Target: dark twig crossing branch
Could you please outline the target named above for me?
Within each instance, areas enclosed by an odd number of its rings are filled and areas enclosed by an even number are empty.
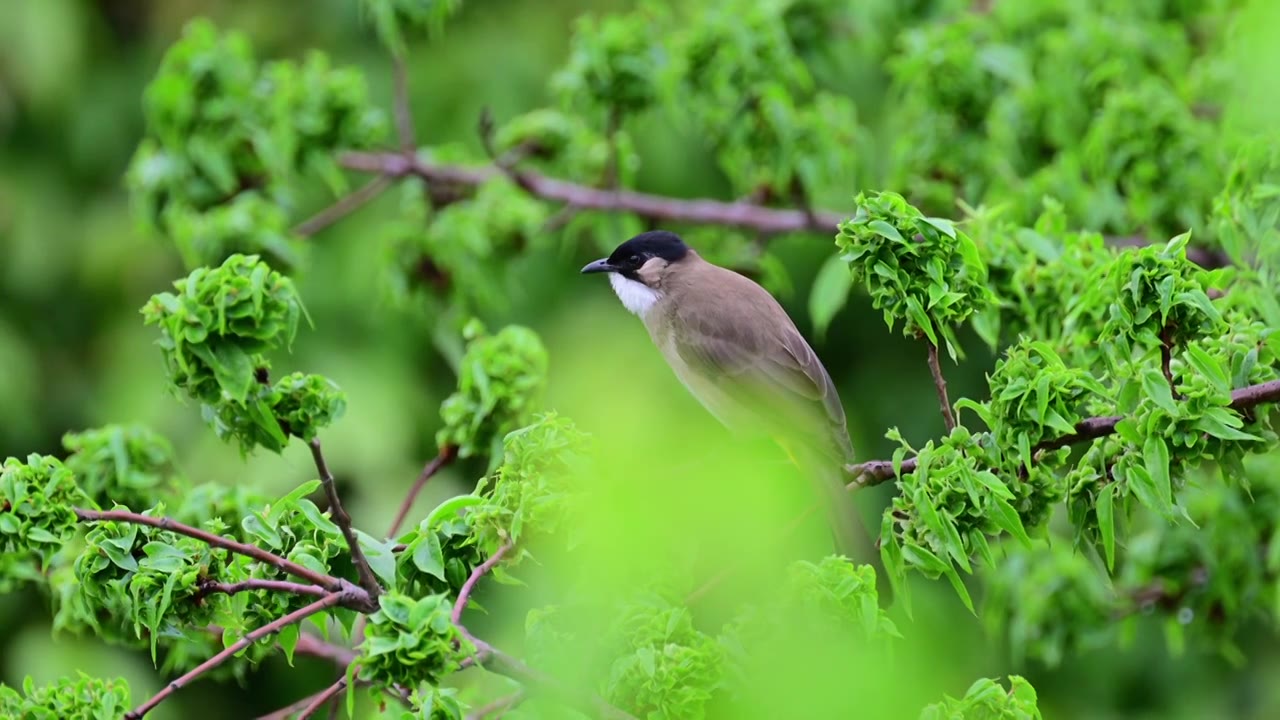
[[[329,591],[317,585],[308,585],[286,581],[252,578],[232,583],[214,582],[205,582],[199,586],[198,597],[219,594],[233,595],[242,592],[260,590],[289,593],[319,597],[327,595]]]
[[[335,223],[376,198],[391,185],[391,179],[386,176],[377,176],[323,210],[299,224],[293,230],[294,234],[305,237],[313,235]]]
[[[347,688],[347,679],[344,675],[326,689],[312,696],[311,700],[302,710],[299,714],[297,720],[304,720],[310,717],[318,711],[326,704],[342,693]]]
[[[360,546],[349,515],[342,505],[336,489],[334,478],[324,458],[320,441],[317,437],[309,443],[312,455],[329,503],[335,523],[339,526],[348,544],[354,566],[357,572],[360,584],[375,605],[382,589]]]

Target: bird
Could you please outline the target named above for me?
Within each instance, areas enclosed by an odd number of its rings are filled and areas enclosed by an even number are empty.
[[[580,270],[582,274],[607,273],[612,289],[625,308],[642,320],[653,342],[686,390],[722,425],[742,436],[768,436],[783,449],[795,465],[807,471],[826,504],[836,550],[850,559],[867,551],[865,531],[857,524],[847,492],[845,467],[853,462],[854,452],[840,395],[826,368],[779,302],[765,288],[740,273],[705,260],[676,233],[654,229],[634,236],[617,246],[609,256],[589,263]]]

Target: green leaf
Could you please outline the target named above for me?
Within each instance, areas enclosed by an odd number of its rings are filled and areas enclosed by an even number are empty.
[[[1109,483],[1099,492],[1095,508],[1099,531],[1104,549],[1108,570],[1114,573],[1115,543],[1115,532],[1114,499],[1116,488],[1115,483]]]
[[[1219,360],[1211,356],[1197,344],[1191,344],[1186,349],[1186,356],[1189,362],[1197,371],[1201,375],[1210,381],[1213,385],[1215,390],[1220,394],[1229,396],[1231,392],[1231,380],[1226,369]]]
[[[831,322],[837,313],[844,307],[853,284],[853,277],[847,264],[837,255],[830,255],[821,267],[814,281],[809,298],[809,311],[816,335],[819,339],[823,338]]]
[[[1161,512],[1172,508],[1172,480],[1170,474],[1170,458],[1167,445],[1162,437],[1158,435],[1149,435],[1145,441],[1143,450],[1145,466],[1157,493],[1161,504]]]
[[[996,496],[991,499],[997,512],[993,517],[994,522],[1000,527],[1016,537],[1025,547],[1031,547],[1031,541],[1025,529],[1021,519],[1015,508],[1002,497]]]
[[[900,243],[905,243],[904,239],[897,229],[892,225],[882,220],[873,220],[868,223],[867,227],[877,234],[887,239],[893,240]]]
[[[353,529],[361,548],[364,552],[370,567],[382,582],[384,588],[394,591],[397,587],[396,557],[393,551],[394,542],[379,540],[358,529]]]
[[[443,551],[436,531],[430,528],[423,531],[424,535],[416,545],[413,552],[412,561],[419,570],[435,577],[442,581],[446,581]]]

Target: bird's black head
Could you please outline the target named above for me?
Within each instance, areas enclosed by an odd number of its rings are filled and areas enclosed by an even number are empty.
[[[677,234],[665,231],[650,231],[635,236],[618,246],[609,257],[594,261],[582,268],[581,273],[615,272],[633,279],[637,271],[652,258],[660,258],[669,262],[676,262],[684,258],[690,250]]]

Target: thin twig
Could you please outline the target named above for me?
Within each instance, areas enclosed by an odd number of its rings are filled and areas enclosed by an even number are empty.
[[[531,667],[470,634],[465,628],[458,626],[460,630],[477,649],[479,662],[487,669],[512,679],[531,689],[535,688],[553,695],[570,705],[591,711],[596,716],[610,720],[638,720],[634,716],[612,705],[598,695],[588,691],[578,691]]]
[[[1042,442],[1035,447],[1034,451],[1048,451],[1114,434],[1117,423],[1123,420],[1123,416],[1100,416],[1086,419],[1076,424],[1074,433]],[[1230,408],[1237,411],[1242,411],[1264,404],[1280,401],[1280,379],[1233,390]],[[892,461],[876,460],[846,467],[847,472],[855,478],[846,486],[850,491],[862,487],[876,485],[896,477]],[[913,473],[916,467],[916,458],[903,459],[901,470],[902,475]]]
[[[80,508],[74,508],[75,513],[81,521],[88,522],[114,521],[145,525],[187,536],[204,542],[209,545],[247,556],[294,576],[320,586],[333,593],[343,593],[351,588],[350,584],[338,578],[314,571],[261,548],[216,535],[181,523],[167,517],[152,517],[125,510],[100,511]]]
[[[441,447],[436,457],[426,463],[409,492],[400,506],[387,534],[388,539],[397,535],[418,495],[432,477],[456,458],[456,448],[450,445],[446,445]]]
[[[382,589],[366,558],[353,529],[351,518],[342,505],[337,492],[334,479],[324,458],[319,438],[315,438],[309,444],[315,465],[326,493],[335,523],[339,526],[349,546],[353,564],[357,572],[360,585],[369,595],[375,605]]]
[[[698,224],[709,224],[749,229],[766,235],[802,231],[833,235],[847,214],[818,209],[795,209],[770,207],[745,200],[730,202],[708,199],[684,199],[620,189],[602,189],[558,179],[523,169],[519,174],[519,184],[530,193],[544,200],[561,202],[571,209],[627,212],[651,221]],[[416,176],[431,184],[465,186],[477,186],[507,172],[493,166],[471,166],[440,164],[394,152],[349,152],[339,159],[340,165],[351,170],[397,177]],[[1232,265],[1230,258],[1220,251],[1202,248],[1187,248],[1187,258],[1209,270]],[[1149,245],[1148,238],[1107,236],[1105,241],[1116,247]]]
[[[1172,334],[1173,329],[1170,325],[1161,329],[1160,338],[1161,371],[1174,398],[1180,400],[1185,398],[1178,392],[1171,368],[1172,358],[1172,353],[1174,345]]]
[[[393,70],[395,90],[394,112],[401,152],[408,156],[414,152],[415,146],[414,132],[409,97],[407,69],[404,57],[397,54],[393,59]]]
[[[928,363],[938,397],[946,429],[949,434],[956,426],[955,416],[949,400],[946,381],[941,368],[937,345],[925,339],[928,350]]]
[[[835,233],[842,216],[834,213],[815,212],[812,219],[804,211],[766,207],[746,202],[726,202],[708,199],[680,199],[642,193],[624,189],[606,190],[559,180],[531,171],[522,171],[521,176],[529,192],[545,200],[559,201],[579,210],[605,210],[629,212],[653,220],[746,227],[766,233],[779,233],[806,230],[827,233]],[[341,156],[340,161],[346,169],[387,175],[396,178],[413,175],[432,183],[467,186],[478,186],[504,173],[493,166],[463,166],[431,163],[419,157],[408,158],[394,153],[351,152]]]
[[[299,635],[294,651],[296,653],[327,660],[344,667],[354,661],[358,655],[355,651],[350,648],[328,642],[309,633],[304,632]]]
[[[242,592],[260,590],[291,593],[319,597],[327,595],[330,591],[317,585],[308,585],[287,581],[260,579],[252,578],[232,583],[214,582],[205,582],[199,586],[198,596],[202,597],[215,594],[223,594],[232,595]]]
[[[345,217],[377,197],[391,185],[392,178],[380,175],[373,178],[363,185],[301,223],[294,228],[293,234],[305,237],[313,235]]]
[[[310,717],[328,702],[333,699],[345,690],[347,686],[347,680],[345,675],[324,690],[312,697],[312,701],[306,705],[298,716],[297,720],[304,720]]]
[[[484,720],[492,716],[496,720],[511,709],[517,706],[525,700],[526,694],[524,690],[520,690],[498,698],[476,709],[467,715],[467,720]]]
[[[464,583],[460,590],[451,614],[451,620],[456,625],[460,623],[461,616],[479,579],[492,570],[513,545],[509,542],[503,544],[495,553],[480,565],[476,567]]]
[[[281,617],[247,634],[241,639],[182,676],[172,681],[139,707],[125,715],[126,720],[139,720],[174,692],[220,665],[242,650],[263,637],[276,633],[286,627],[299,622],[310,616],[342,604],[344,592],[337,592],[329,595],[287,615]]]

